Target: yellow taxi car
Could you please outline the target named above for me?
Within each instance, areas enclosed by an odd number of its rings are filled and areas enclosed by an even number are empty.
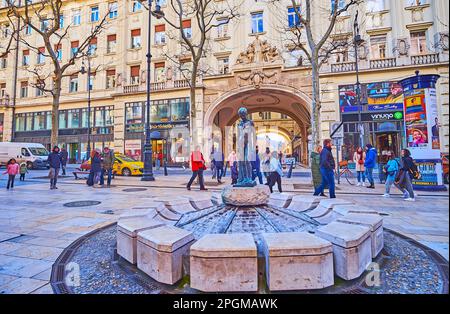
[[[135,160],[125,155],[119,153],[115,153],[115,162],[113,168],[113,173],[117,175],[130,176],[138,176],[143,174],[143,170],[144,166],[143,162],[139,161],[135,161]],[[84,171],[90,170],[90,159],[81,165],[81,169]]]

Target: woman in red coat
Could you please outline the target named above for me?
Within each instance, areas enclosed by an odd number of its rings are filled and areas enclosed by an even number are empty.
[[[187,185],[187,190],[191,190],[191,186],[196,177],[198,176],[199,180],[200,188],[200,190],[207,190],[204,185],[203,171],[206,169],[204,157],[200,151],[200,147],[198,145],[195,150],[191,154],[191,163],[192,175]]]

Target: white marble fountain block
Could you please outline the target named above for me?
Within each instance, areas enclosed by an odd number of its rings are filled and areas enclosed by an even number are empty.
[[[205,292],[244,292],[257,291],[258,287],[257,252],[257,247],[251,234],[239,234],[208,234],[201,238],[190,247],[190,283],[192,288]]]
[[[337,213],[343,216],[348,214],[351,213],[372,214],[379,214],[379,213],[376,209],[365,206],[358,205],[352,204],[339,204],[333,206],[333,212]]]
[[[163,225],[161,222],[147,217],[133,217],[135,218],[121,219],[119,220],[117,226],[117,253],[132,264],[136,264],[137,258],[137,236],[138,232],[149,229],[155,228]]]
[[[350,280],[360,277],[372,261],[371,242],[371,232],[369,227],[360,225],[337,222],[333,222],[317,229],[315,235],[329,241],[333,244],[333,256],[335,273],[341,278],[345,280]]]
[[[383,219],[380,215],[374,214],[364,214],[352,213],[338,219],[339,222],[361,225],[369,227],[371,232],[371,242],[372,258],[376,258],[383,248],[384,244],[383,229]]]
[[[270,196],[268,203],[268,205],[283,208],[287,205],[290,200],[292,200],[293,195],[288,193],[272,193]]]
[[[251,206],[264,205],[268,203],[270,195],[270,190],[268,186],[264,185],[258,185],[254,187],[234,187],[230,185],[225,187],[222,191],[222,199],[224,203],[228,205],[239,206]]]
[[[294,195],[290,204],[287,208],[293,210],[301,212],[309,210],[315,207],[319,203],[320,199],[319,197],[307,195]]]
[[[183,274],[183,265],[182,260],[184,255],[188,254],[189,248],[195,239],[191,232],[171,226],[162,226],[160,227],[139,232],[137,240],[137,267],[152,278],[159,282],[167,284],[174,284],[182,278]]]
[[[298,233],[290,232],[288,233],[264,233],[262,236],[264,243],[264,253],[266,261],[266,277],[269,288],[272,291],[302,290],[309,289],[320,289],[334,285],[333,256],[333,248],[330,242],[313,235],[306,232],[300,232]]]
[[[189,195],[183,196],[195,205],[196,206],[192,206],[192,203],[191,205],[195,210],[199,210],[211,207],[214,205],[211,199],[212,198],[207,195],[194,195],[196,196]]]

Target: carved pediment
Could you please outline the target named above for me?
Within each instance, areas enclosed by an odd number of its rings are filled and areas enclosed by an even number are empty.
[[[241,52],[236,60],[236,64],[242,64],[265,63],[273,63],[277,61],[282,61],[281,55],[276,47],[273,46],[268,43],[267,40],[260,40],[258,35],[255,39],[251,44],[249,44],[245,51]]]

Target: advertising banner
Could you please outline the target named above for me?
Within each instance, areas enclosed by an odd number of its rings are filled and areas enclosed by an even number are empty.
[[[129,157],[135,159],[133,160],[140,161],[141,159],[142,151],[141,144],[141,140],[137,139],[135,140],[126,140],[125,143],[125,155]]]
[[[416,76],[401,81],[404,94],[404,119],[407,143],[407,147],[411,152],[413,158],[416,162],[422,175],[421,180],[413,182],[414,187],[418,189],[445,190],[443,183],[442,170],[442,163],[440,151],[440,140],[439,136],[440,128],[435,85],[440,76],[436,75],[419,75],[418,71]]]

